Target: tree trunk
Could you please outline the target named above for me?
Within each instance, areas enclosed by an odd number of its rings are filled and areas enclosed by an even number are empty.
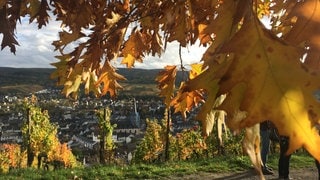
[[[169,137],[170,131],[170,127],[171,113],[170,108],[171,107],[167,108],[167,122],[166,135],[166,139],[165,154],[165,161],[168,161],[169,159],[169,150],[170,142]]]
[[[30,139],[31,129],[30,130],[31,126],[31,117],[30,110],[28,107],[27,112],[27,123],[28,127],[27,142],[27,166],[30,167],[31,167],[34,157],[34,156],[31,150],[31,146],[30,142],[31,143]]]

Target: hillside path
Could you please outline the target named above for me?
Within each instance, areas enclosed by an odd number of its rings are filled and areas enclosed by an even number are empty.
[[[233,172],[223,173],[216,173],[200,172],[193,174],[183,176],[166,178],[164,179],[171,179],[176,180],[180,179],[187,180],[259,180],[258,176],[257,176],[255,171],[253,169],[249,169],[251,170],[241,172],[231,173]],[[290,171],[290,177],[294,180],[318,180],[318,173],[316,167],[312,168],[292,169]],[[274,180],[278,179],[278,173],[275,169],[273,175],[267,175],[265,176],[266,180]]]

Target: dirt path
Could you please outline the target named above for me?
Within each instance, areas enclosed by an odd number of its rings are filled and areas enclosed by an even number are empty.
[[[235,180],[257,180],[259,179],[256,173],[253,169],[247,171],[236,173],[211,173],[201,172],[194,174],[177,177],[172,177],[167,179],[172,179],[176,180],[180,179],[187,180]],[[305,168],[301,169],[291,169],[290,172],[290,177],[294,180],[318,180],[318,173],[316,168]],[[267,175],[264,177],[268,180],[274,180],[278,179],[278,172],[274,170],[275,174],[273,175]]]

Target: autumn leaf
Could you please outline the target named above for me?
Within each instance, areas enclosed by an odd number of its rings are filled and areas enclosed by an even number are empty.
[[[206,126],[207,127],[203,133],[205,136],[209,136],[212,132],[213,128],[215,125],[216,123],[216,131],[218,132],[214,132],[218,135],[217,136],[220,145],[223,145],[223,135],[225,135],[224,137],[228,138],[229,129],[228,128],[226,125],[225,121],[226,117],[226,113],[225,112],[220,110],[212,109],[207,115],[206,119],[202,121],[205,122]],[[207,128],[209,127],[211,127],[212,128]]]
[[[203,66],[203,64],[202,63],[194,64],[196,63],[192,64],[191,65],[191,69],[189,73],[189,78],[192,79],[193,79],[199,75],[204,71]]]
[[[19,45],[16,39],[14,34],[13,29],[11,26],[9,19],[7,17],[7,9],[6,7],[2,7],[1,9],[0,7],[0,33],[3,33],[3,38],[1,44],[1,49],[3,49],[8,46],[9,48],[10,46],[10,51],[15,54],[16,50],[16,45]]]
[[[193,18],[190,13],[191,13],[190,9],[188,9],[188,7],[190,8],[190,5],[185,5],[189,3],[188,2],[182,1],[177,1],[173,2],[168,2],[163,5],[166,6],[164,10],[164,16],[160,18],[160,23],[163,23],[168,31],[166,40],[169,42],[178,41],[182,47],[186,47],[188,42],[193,40],[192,39],[191,32],[192,32],[194,28],[192,24]],[[185,36],[189,34],[191,36]]]
[[[316,0],[307,1],[296,3],[292,8],[292,9],[286,18],[293,20],[290,24],[291,29],[285,34],[283,38],[289,43],[293,45],[301,46],[305,47],[308,54],[305,59],[305,63],[309,69],[319,72],[320,68],[320,61],[319,59],[320,55],[319,50],[320,52],[320,33],[318,30],[320,19],[320,3]]]
[[[173,106],[175,110],[174,112],[176,113],[179,112],[181,113],[184,119],[186,119],[186,113],[189,112],[196,106],[200,103],[204,101],[203,92],[202,94],[201,90],[193,90],[195,91],[185,92],[180,91],[176,94],[178,95],[175,95],[170,104],[170,106]],[[183,87],[184,86],[184,82],[180,85]],[[181,89],[183,89],[182,87]]]
[[[109,93],[111,97],[115,97],[118,89],[122,89],[122,86],[117,82],[120,80],[126,80],[126,78],[116,72],[114,68],[107,62],[106,62],[101,70],[101,74],[98,79],[95,85],[102,88],[102,93],[105,94],[108,92]]]
[[[186,95],[193,96],[194,101],[190,101],[189,105],[187,106],[189,111],[191,108],[190,104],[194,106],[201,102],[203,103],[196,117],[197,120],[201,121],[202,126],[202,130],[207,136],[212,130],[213,124],[212,119],[207,119],[208,115],[213,109],[218,104],[219,100],[217,100],[219,87],[218,83],[220,79],[225,73],[232,61],[233,56],[219,55],[221,56],[212,56],[211,60],[215,66],[210,68],[203,69],[203,65],[199,66],[194,64],[193,69],[190,73],[190,77],[193,77],[185,83],[180,87],[178,92],[172,103],[176,110],[174,111],[176,112],[180,111],[184,116],[187,109],[179,107],[179,103],[181,103],[181,107],[186,106],[186,99],[184,98]],[[195,74],[199,74],[196,77]]]
[[[287,45],[265,30],[261,24],[256,21],[246,21],[240,31],[222,48],[221,52],[226,53],[234,53],[234,59],[231,64],[228,71],[219,83],[220,87],[220,93],[228,93],[230,89],[234,89],[232,96],[227,96],[221,107],[232,117],[239,117],[239,112],[247,112],[244,119],[229,120],[228,124],[235,128],[241,129],[245,127],[249,127],[266,119],[270,119],[276,126],[281,134],[290,137],[290,143],[289,153],[301,147],[305,148],[315,157],[320,158],[320,151],[314,145],[320,143],[319,135],[316,133],[314,125],[320,121],[317,112],[320,112],[319,105],[313,96],[314,92],[319,89],[319,80],[314,74],[310,73],[300,60],[302,53],[301,49]],[[244,90],[238,91],[238,85],[242,84],[239,88]],[[239,105],[232,106],[235,103]]]
[[[88,1],[71,1],[51,0],[49,10],[45,0],[40,1],[31,0],[27,3],[23,1],[0,1],[0,32],[3,36],[1,48],[9,47],[11,52],[15,53],[18,43],[15,36],[16,22],[19,22],[21,16],[28,17],[32,20],[37,19],[38,27],[45,25],[49,20],[47,13],[52,12],[61,24],[61,29],[58,39],[52,43],[60,53],[57,57],[58,62],[52,64],[58,69],[51,75],[58,80],[58,84],[64,86],[64,93],[75,97],[83,83],[86,93],[93,91],[98,97],[107,93],[115,95],[120,86],[117,81],[125,79],[109,64],[120,56],[124,65],[130,68],[138,61],[142,63],[146,55],[161,55],[168,42],[177,41],[181,47],[187,47],[198,42],[203,46],[209,46],[202,58],[202,65],[191,71],[190,80],[182,83],[176,97],[173,97],[176,72],[176,66],[168,66],[157,77],[161,91],[160,96],[165,97],[166,106],[172,105],[178,111],[184,114],[199,102],[205,101],[196,118],[202,122],[204,133],[211,132],[212,121],[208,120],[207,116],[217,105],[217,98],[227,94],[226,98],[219,108],[227,112],[228,119],[226,123],[233,131],[251,127],[266,119],[271,119],[283,135],[290,136],[290,152],[303,146],[315,157],[320,160],[319,150],[315,145],[319,143],[319,137],[314,127],[319,121],[319,104],[313,96],[319,91],[318,76],[320,66],[319,43],[319,4],[318,0],[300,1],[252,1],[248,0],[236,1],[232,0],[161,1],[107,1],[102,0]],[[267,31],[258,19],[267,14],[271,20],[271,29]],[[252,137],[250,147],[257,144],[256,139]],[[251,154],[257,152],[251,148]],[[69,47],[76,47],[71,52]]]
[[[245,128],[245,134],[244,139],[242,143],[244,152],[247,153],[257,172],[259,173],[260,179],[264,179],[264,177],[261,168],[262,165],[260,145],[260,126],[259,124],[255,124],[255,125],[251,127]]]
[[[50,9],[49,6],[47,2],[47,0],[41,0],[41,2],[40,2],[37,0],[32,0],[30,1],[31,5],[29,6],[30,12],[30,16],[31,16],[29,21],[30,23],[33,22],[34,19],[37,19],[38,24],[38,28],[41,29],[43,25],[46,25],[49,21],[50,17],[47,11],[51,10]]]
[[[174,94],[175,86],[175,81],[177,70],[176,66],[169,66],[169,65],[165,67],[165,70],[159,72],[155,80],[158,82],[158,87],[160,90],[160,96],[165,98],[164,102],[167,107],[171,106],[170,105],[170,103]]]
[[[126,42],[122,51],[124,57],[122,60],[121,64],[127,64],[125,65],[129,68],[131,68],[133,67],[136,60],[142,62],[142,58],[144,57],[143,52],[147,51],[148,47],[147,45],[150,38],[151,37],[145,36],[147,35],[138,31],[134,31],[136,32],[132,33],[128,40]]]
[[[216,8],[216,15],[213,14],[210,18],[209,21],[206,26],[204,25],[199,33],[199,37],[202,41],[202,37],[211,36],[213,36],[213,41],[209,48],[211,50],[206,52],[207,55],[209,51],[211,56],[221,44],[232,35],[234,29],[233,25],[237,23],[234,22],[235,12],[236,8],[237,10],[237,2],[235,1],[225,1],[222,3],[220,3],[211,8]],[[206,64],[208,60],[209,62],[211,58],[202,58],[205,64]]]
[[[56,50],[60,49],[64,49],[67,45],[76,40],[79,38],[87,36],[83,33],[79,32],[73,32],[61,31],[63,32],[59,32],[59,34],[60,40],[55,41],[51,44],[54,46],[55,46]]]
[[[201,89],[189,91],[182,90],[187,88],[185,83],[183,81],[181,84],[178,92],[172,100],[169,106],[173,106],[175,110],[174,113],[180,112],[185,120],[186,116],[186,113],[192,110],[192,108],[196,106],[200,103],[204,101],[203,93]],[[200,64],[193,64],[191,65],[191,69],[189,73],[189,79],[193,79],[199,75],[203,72],[202,65],[202,64],[198,63]]]
[[[67,96],[70,96],[68,95],[73,94],[73,98],[77,99],[77,93],[74,92],[77,92],[80,86],[82,77],[80,76],[82,75],[76,75],[72,77],[71,80],[67,80],[64,84],[64,88],[62,92]]]
[[[320,5],[318,1],[316,0],[308,0],[310,1],[299,2],[295,4],[290,12],[287,17],[288,19],[295,18],[296,18],[296,20],[291,29],[287,34],[285,34],[284,38],[287,42],[292,43],[296,45],[305,42],[306,46],[319,51],[320,49],[320,42],[319,44],[320,37],[320,33],[318,30],[320,18]]]

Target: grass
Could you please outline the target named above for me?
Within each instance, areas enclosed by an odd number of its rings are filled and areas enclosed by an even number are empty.
[[[47,180],[64,179],[134,179],[159,179],[169,177],[181,177],[190,174],[195,174],[199,172],[219,173],[232,172],[238,172],[245,171],[251,168],[251,162],[247,156],[216,156],[218,157],[202,159],[185,161],[168,162],[148,164],[134,164],[127,166],[117,166],[113,165],[95,166],[85,168],[65,169],[54,171],[46,171],[34,169],[21,169],[13,170],[9,173],[5,174],[0,174],[0,179],[13,180],[20,179],[43,179]],[[292,155],[290,163],[290,168],[293,169],[297,168],[314,167],[314,159],[305,153],[303,152]],[[270,167],[277,169],[278,158],[279,154],[274,154],[269,157],[268,163]]]

